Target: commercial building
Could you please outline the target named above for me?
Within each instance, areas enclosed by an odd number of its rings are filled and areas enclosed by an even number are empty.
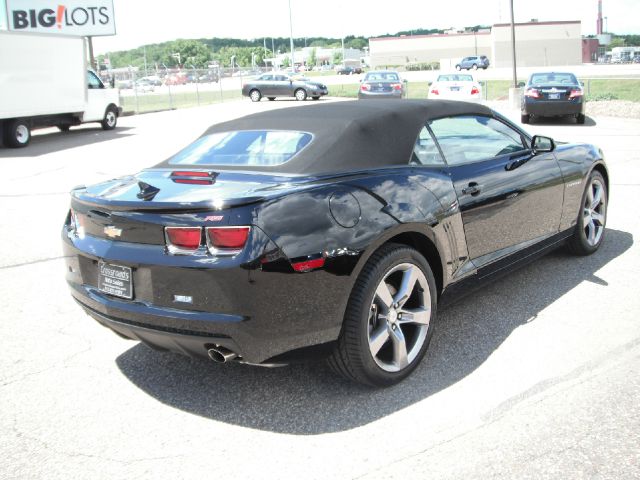
[[[421,63],[440,62],[443,68],[454,66],[462,57],[474,55],[487,55],[493,67],[509,67],[512,61],[511,40],[511,24],[495,24],[489,29],[477,32],[464,32],[428,35],[372,38],[368,41],[372,68],[388,66],[405,66],[412,63]],[[546,22],[533,21],[525,23],[515,23],[515,30],[518,66],[576,65],[582,63],[582,38],[580,21],[554,21]]]

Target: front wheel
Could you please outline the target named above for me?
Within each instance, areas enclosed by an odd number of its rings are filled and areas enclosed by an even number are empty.
[[[363,384],[384,387],[398,383],[409,375],[417,366],[425,354],[433,331],[436,309],[436,291],[434,277],[429,265],[421,254],[413,248],[397,244],[386,244],[373,254],[361,272],[352,291],[345,314],[342,330],[336,347],[328,362],[333,370],[348,379]]]
[[[116,127],[117,123],[118,116],[116,108],[110,105],[105,111],[105,115],[101,123],[103,130],[112,130]]]
[[[262,96],[259,90],[255,89],[250,92],[249,96],[252,102],[258,102],[261,100]]]
[[[581,208],[574,233],[568,240],[568,248],[574,254],[582,256],[592,254],[598,249],[602,242],[604,237],[606,221],[608,196],[605,181],[601,173],[597,171],[593,171],[588,178],[586,186],[582,198]]]
[[[456,65],[456,67],[455,67],[457,71],[461,71],[461,67],[460,65]]]
[[[297,90],[296,90],[294,94],[295,98],[299,101],[303,101],[306,100],[307,96],[307,94],[305,90],[301,88]]]
[[[30,143],[31,137],[31,133],[29,124],[27,121],[20,119],[15,119],[5,123],[3,138],[5,145],[12,148],[20,148],[25,147]]]
[[[473,63],[472,68],[474,71],[478,69],[478,65],[477,64],[474,64]]]

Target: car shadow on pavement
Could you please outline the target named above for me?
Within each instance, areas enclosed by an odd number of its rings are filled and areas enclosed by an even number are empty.
[[[530,125],[542,125],[565,126],[587,126],[589,127],[597,125],[597,122],[591,116],[586,116],[584,125],[578,125],[574,117],[536,117],[530,120]]]
[[[164,404],[210,419],[244,427],[280,433],[311,435],[348,430],[370,423],[409,406],[449,387],[471,374],[492,354],[515,329],[536,319],[539,312],[584,281],[607,285],[596,272],[634,245],[631,233],[607,229],[605,241],[597,253],[587,257],[575,257],[558,250],[476,292],[440,312],[438,322],[427,356],[413,374],[398,385],[385,389],[373,389],[350,383],[333,374],[324,363],[300,364],[273,369],[234,364],[219,365],[207,360],[193,359],[176,354],[155,351],[141,344],[132,347],[116,359],[117,366],[130,381],[146,393]]]
[[[33,135],[30,143],[27,147],[18,149],[8,148],[0,146],[0,163],[3,157],[18,157],[22,158],[29,157],[35,157],[83,146],[131,136],[133,133],[125,133],[133,128],[129,127],[117,127],[113,130],[106,131],[99,127],[83,127],[75,129],[73,128],[66,132],[62,132],[52,129],[47,129],[47,133],[37,133]]]

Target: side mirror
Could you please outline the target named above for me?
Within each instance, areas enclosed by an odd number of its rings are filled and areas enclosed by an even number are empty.
[[[518,88],[522,88],[525,87],[525,82],[518,82],[517,85]]]
[[[532,138],[531,147],[532,151],[534,155],[541,153],[551,152],[555,150],[555,143],[552,138],[543,136],[536,135]]]

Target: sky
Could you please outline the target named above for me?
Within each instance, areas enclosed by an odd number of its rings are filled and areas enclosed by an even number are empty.
[[[289,1],[292,9],[293,37],[318,36],[338,38],[347,35],[361,35],[367,37],[417,28],[448,28],[509,22],[509,0],[394,0],[383,8],[375,8],[375,1],[328,0],[313,4],[308,0],[245,0],[240,1],[184,0],[177,2],[159,2],[155,0],[114,0],[117,35],[109,37],[95,37],[93,44],[97,54],[180,38],[197,38],[228,37],[250,39],[268,37],[288,37],[290,33],[289,22]],[[540,21],[563,20],[582,20],[582,35],[596,34],[597,0],[513,0],[516,23],[536,18]],[[603,0],[603,16],[607,17],[608,30],[620,34],[640,34],[640,0]],[[0,0],[0,17],[5,27],[4,0]],[[310,5],[314,5],[314,13],[309,11]]]

